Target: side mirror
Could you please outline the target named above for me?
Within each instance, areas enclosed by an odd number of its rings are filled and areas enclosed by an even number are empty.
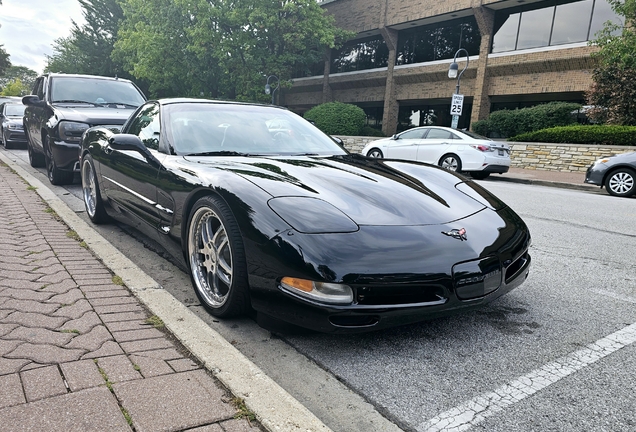
[[[336,142],[339,145],[343,147],[344,147],[344,141],[338,137],[334,136],[331,136],[332,140]]]
[[[22,102],[24,105],[31,106],[42,107],[46,106],[46,102],[39,99],[40,98],[36,95],[27,95],[29,96],[25,96],[22,98]]]
[[[141,140],[137,135],[125,134],[116,134],[109,139],[109,146],[113,149],[122,151],[123,150],[127,150],[136,151],[141,153],[145,155],[147,154],[147,149],[144,145]]]
[[[392,135],[391,139],[393,140],[397,140],[399,138],[398,135],[399,134],[396,134]]]

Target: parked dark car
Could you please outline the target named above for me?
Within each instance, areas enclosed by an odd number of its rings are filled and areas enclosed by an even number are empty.
[[[23,125],[23,117],[25,106],[21,103],[16,103],[6,102],[0,104],[0,141],[5,148],[10,149],[26,143],[26,138]]]
[[[149,101],[136,111],[119,132],[99,127],[89,129],[82,139],[81,175],[84,203],[90,219],[98,224],[112,217],[138,228],[160,243],[189,271],[196,292],[203,305],[215,316],[228,317],[255,309],[258,313],[322,332],[357,332],[403,324],[484,305],[520,285],[528,277],[530,234],[525,222],[505,204],[471,180],[439,167],[412,161],[377,159],[349,153],[304,119],[280,107],[188,99]],[[274,123],[287,125],[285,133],[267,126]]]
[[[630,152],[603,158],[598,160],[588,168],[584,182],[602,187],[604,186],[610,195],[622,197],[628,197],[636,194],[636,152]]]
[[[121,127],[133,111],[147,99],[133,82],[123,79],[97,76],[60,74],[49,73],[38,77],[34,86],[32,95],[23,97],[22,102],[27,106],[24,117],[24,125],[27,138],[27,146],[30,162],[33,167],[46,166],[49,180],[53,184],[66,184],[73,182],[73,173],[79,170],[78,152],[82,133],[91,126],[102,125]]]

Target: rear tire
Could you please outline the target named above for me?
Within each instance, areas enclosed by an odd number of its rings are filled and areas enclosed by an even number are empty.
[[[187,255],[191,279],[197,295],[205,308],[214,316],[226,318],[243,314],[250,310],[249,291],[245,253],[239,226],[231,211],[219,197],[207,196],[196,201],[190,215],[187,234]]]
[[[373,148],[367,153],[367,157],[373,158],[377,158],[379,159],[383,158],[383,154],[381,150],[377,148]]]
[[[607,192],[611,195],[621,197],[628,197],[636,193],[636,172],[628,168],[620,168],[612,172],[606,177],[605,184]]]
[[[461,160],[457,155],[453,154],[446,154],[439,160],[438,165],[443,168],[453,172],[457,172],[457,173],[461,172],[462,165]]]
[[[470,173],[471,177],[477,180],[482,180],[488,178],[490,175],[490,173],[477,171],[478,172],[472,172]]]

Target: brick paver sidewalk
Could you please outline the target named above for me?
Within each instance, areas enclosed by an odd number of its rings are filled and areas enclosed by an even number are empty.
[[[0,164],[0,325],[0,431],[178,431],[185,430],[219,432],[262,430],[252,421],[235,418],[240,409],[229,393],[210,375],[188,356],[187,352],[160,329],[136,299],[110,272],[48,208],[21,178],[4,165]]]

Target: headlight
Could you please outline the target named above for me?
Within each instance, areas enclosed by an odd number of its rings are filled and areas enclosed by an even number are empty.
[[[359,229],[357,224],[344,213],[332,205],[320,199],[307,197],[281,197],[271,199],[268,203],[271,209],[289,225],[299,232],[309,234],[334,233],[344,233],[355,232]]]
[[[80,143],[83,132],[90,127],[88,124],[76,122],[67,121],[63,121],[59,123],[58,129],[59,131],[59,136],[61,140],[71,143]]]
[[[288,277],[284,277],[280,283],[283,290],[290,292],[309,299],[329,304],[351,304],[353,301],[353,290],[348,285],[332,283],[317,282],[303,279]]]

